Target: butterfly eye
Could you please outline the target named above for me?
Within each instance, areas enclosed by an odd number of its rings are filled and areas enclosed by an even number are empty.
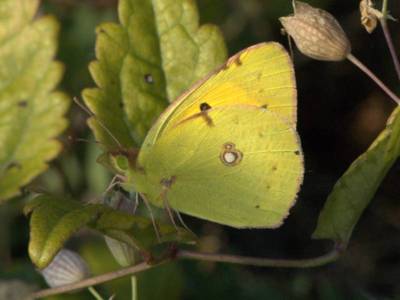
[[[239,150],[235,149],[235,144],[231,143],[226,143],[223,145],[223,149],[220,155],[220,158],[223,163],[228,166],[234,166],[238,164],[239,164],[242,159],[243,155]]]
[[[144,77],[145,82],[150,84],[154,83],[154,80],[151,74],[145,74]]]

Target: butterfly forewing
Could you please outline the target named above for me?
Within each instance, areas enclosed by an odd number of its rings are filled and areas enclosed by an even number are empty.
[[[170,106],[160,117],[147,136],[144,146],[152,146],[160,136],[182,120],[200,111],[201,105],[205,103],[211,107],[225,106],[243,104],[267,107],[269,110],[277,112],[282,118],[288,120],[295,128],[297,111],[296,102],[296,86],[294,73],[291,61],[287,53],[280,44],[271,42],[258,44],[245,49],[233,56],[219,69],[197,83],[174,102]]]

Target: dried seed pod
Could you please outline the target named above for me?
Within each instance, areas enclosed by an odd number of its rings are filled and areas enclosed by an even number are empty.
[[[80,255],[75,252],[65,249],[61,249],[57,254],[52,261],[47,267],[40,271],[48,285],[51,287],[56,287],[60,286],[74,283],[79,281],[89,276],[90,273],[87,265]]]
[[[372,33],[376,27],[377,25],[378,19],[382,18],[383,17],[382,13],[378,10],[374,8],[373,2],[370,0],[362,0],[359,7],[360,9],[361,19],[361,23],[364,27],[368,33]]]
[[[288,16],[279,19],[285,30],[294,40],[300,51],[305,55],[318,60],[331,61],[337,61],[344,60],[351,51],[351,45],[345,33],[335,18],[330,14],[323,10],[315,8],[306,3],[295,1],[295,14]]]

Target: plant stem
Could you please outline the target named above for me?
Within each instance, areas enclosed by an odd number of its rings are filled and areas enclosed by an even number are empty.
[[[208,261],[229,263],[265,267],[298,268],[318,267],[334,261],[341,255],[341,247],[335,247],[328,253],[318,257],[307,259],[273,259],[222,254],[212,254],[183,250],[178,250],[176,253],[158,261],[154,264],[150,264],[143,262],[136,265],[83,280],[79,282],[59,287],[42,290],[31,295],[32,300],[40,298],[72,291],[101,283],[129,275],[136,274],[176,259],[190,259]],[[132,299],[134,299],[132,294]]]
[[[381,12],[383,16],[383,19],[386,19],[387,17],[387,10],[388,0],[383,0],[382,4],[382,8]]]
[[[132,300],[136,300],[138,299],[137,294],[137,277],[135,276],[131,276],[131,284],[132,296]]]
[[[93,286],[89,286],[88,289],[89,291],[93,296],[96,300],[104,300],[103,298],[96,290]]]
[[[400,81],[400,63],[394,47],[393,41],[390,34],[387,23],[387,17],[388,13],[387,8],[388,1],[384,0],[382,5],[382,9],[381,11],[382,15],[379,19],[385,38],[387,44],[393,61],[397,76]]]
[[[400,98],[391,91],[377,76],[360,61],[354,56],[350,53],[346,58],[350,61],[373,80],[389,97],[399,105],[400,105]]]

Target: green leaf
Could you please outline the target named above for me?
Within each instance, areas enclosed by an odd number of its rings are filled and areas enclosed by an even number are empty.
[[[224,62],[226,58],[226,51],[223,39],[217,27],[210,25],[199,26],[199,18],[194,0],[120,0],[119,5],[119,24],[105,23],[97,28],[96,60],[90,64],[90,72],[98,87],[84,90],[83,95],[85,102],[96,115],[96,119],[91,118],[89,124],[96,136],[108,149],[122,146],[126,148],[140,145],[151,125],[166,106],[192,84]],[[111,132],[115,139],[106,130]]]
[[[39,2],[35,0],[5,0],[0,2],[0,150],[0,203],[19,193],[19,188],[28,183],[47,168],[47,162],[55,157],[61,151],[61,144],[54,139],[67,125],[64,115],[69,105],[69,99],[62,93],[54,91],[55,86],[59,83],[64,69],[60,63],[53,61],[57,47],[58,24],[54,18],[46,16],[33,21]]]
[[[365,208],[373,197],[383,179],[388,171],[397,159],[400,153],[400,108],[397,108],[392,114],[388,121],[386,128],[379,135],[366,152],[356,159],[345,173],[336,184],[331,192],[319,217],[318,224],[313,236],[314,238],[323,239],[331,239],[346,244],[351,236],[353,229]]]
[[[40,195],[27,204],[24,210],[25,214],[31,214],[30,225],[30,231],[29,254],[31,259],[39,268],[43,268],[47,266],[69,238],[76,232],[83,227],[87,226],[117,240],[124,242],[136,249],[147,252],[153,246],[163,242],[172,242],[176,241],[185,243],[194,241],[194,235],[183,229],[174,227],[167,224],[158,224],[158,228],[161,236],[161,242],[157,238],[151,220],[144,217],[131,215],[126,213],[114,210],[108,206],[97,204],[90,204],[84,205],[76,201],[44,195]]]

